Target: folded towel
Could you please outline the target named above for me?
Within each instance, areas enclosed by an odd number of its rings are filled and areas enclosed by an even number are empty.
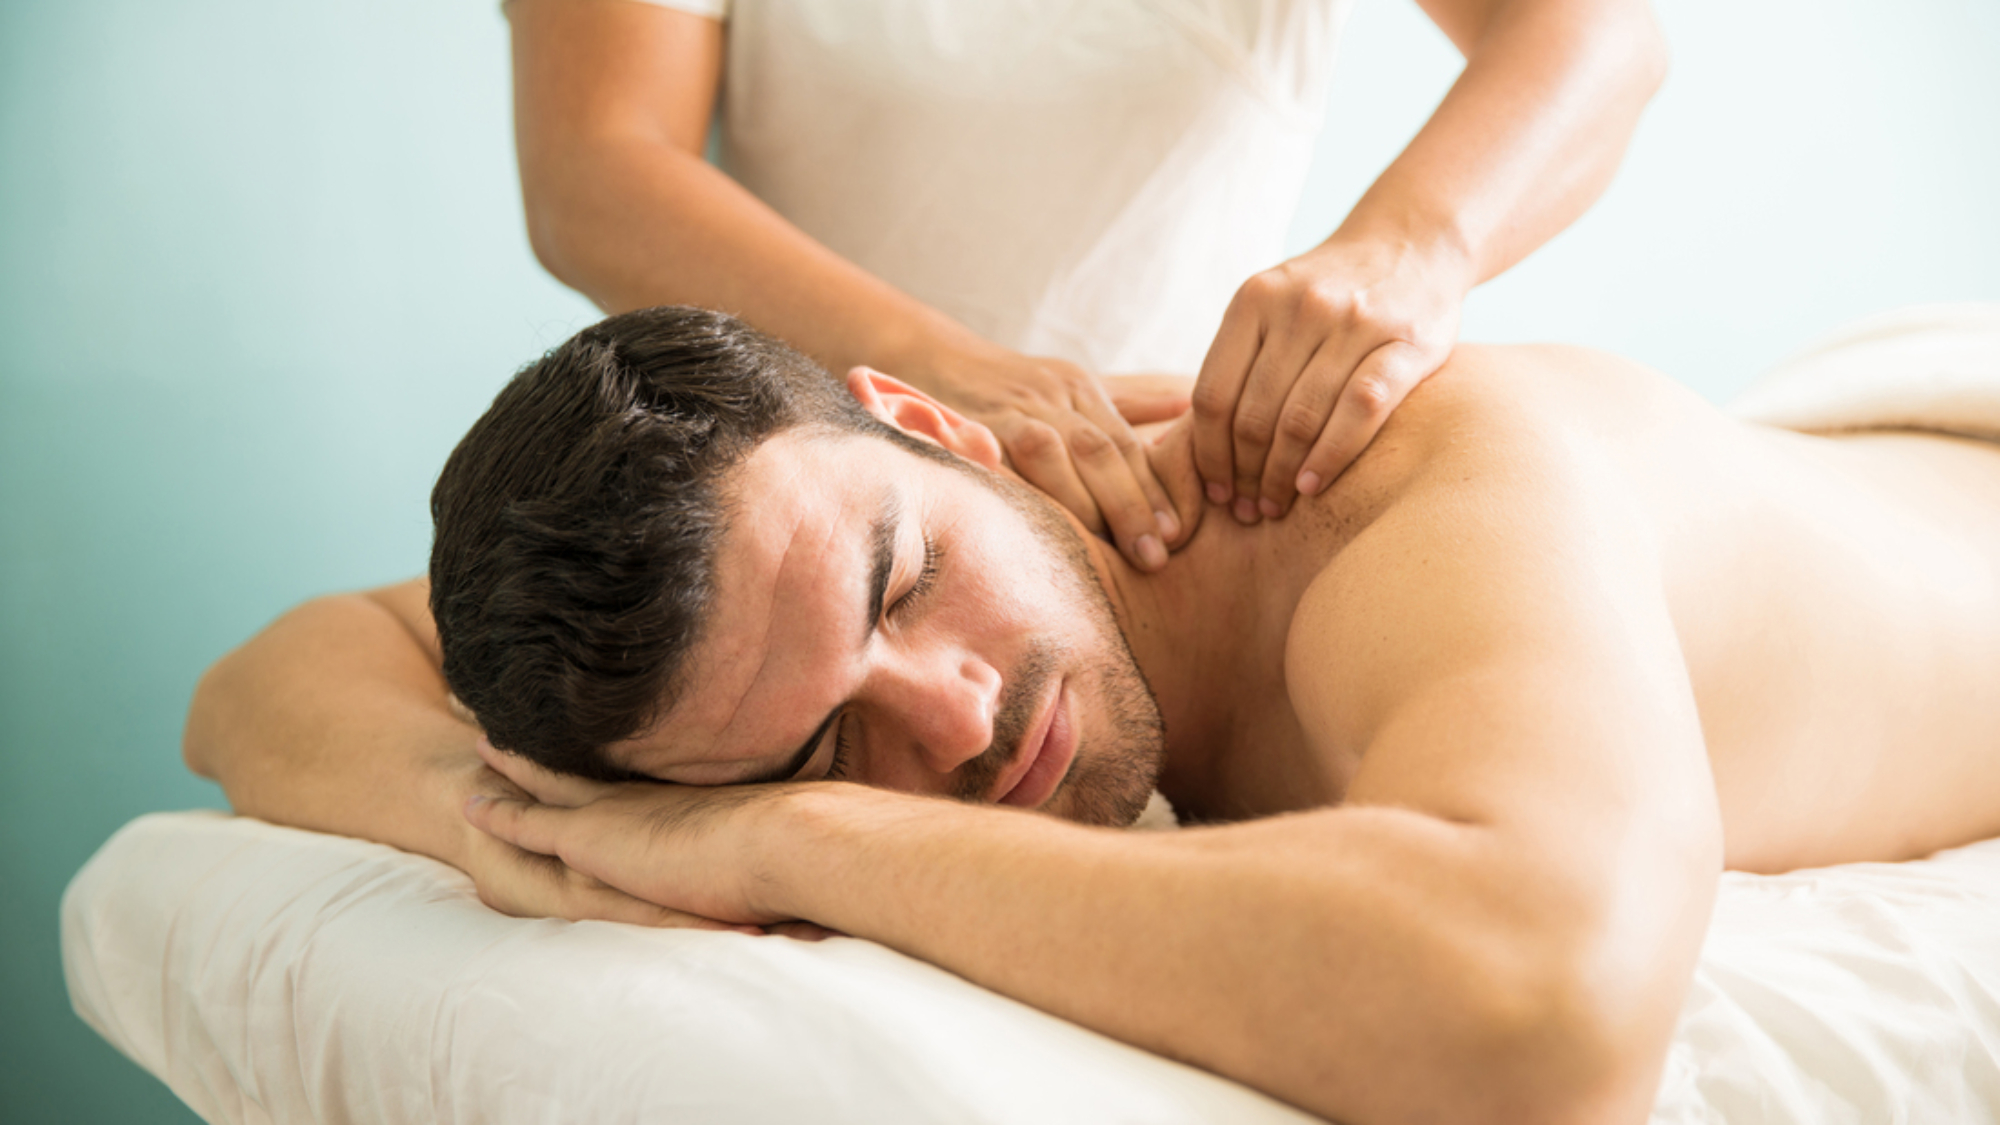
[[[1982,302],[1907,307],[1858,321],[1768,372],[1729,405],[1730,412],[1745,419],[1796,430],[1822,432],[1867,429],[1918,429],[2000,441],[2000,303]]]

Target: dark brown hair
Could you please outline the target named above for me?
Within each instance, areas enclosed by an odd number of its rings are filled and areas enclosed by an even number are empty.
[[[729,509],[724,477],[763,440],[800,424],[878,436],[925,456],[950,459],[939,449],[878,422],[823,370],[794,350],[722,313],[664,306],[615,316],[586,329],[517,374],[451,454],[432,494],[431,602],[450,688],[479,720],[493,744],[561,772],[609,780],[633,776],[604,760],[602,747],[650,728],[685,687],[687,655],[699,638],[713,592],[713,561]]]

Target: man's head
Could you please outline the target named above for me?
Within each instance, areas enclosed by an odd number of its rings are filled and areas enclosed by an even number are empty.
[[[1041,496],[1004,473],[992,434],[882,374],[857,370],[845,388],[797,353],[723,315],[669,307],[624,314],[586,330],[516,376],[453,454],[433,495],[432,599],[449,683],[499,745],[560,771],[607,779],[641,775],[696,784],[828,775],[839,743],[846,776],[892,787],[1040,805],[1070,748],[1085,747],[1051,809],[1106,822],[1135,816],[1157,767],[1160,722],[1074,527]]]

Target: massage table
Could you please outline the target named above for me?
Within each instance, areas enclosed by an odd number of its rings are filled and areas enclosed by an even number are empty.
[[[845,937],[820,941],[505,917],[481,905],[468,878],[446,865],[387,847],[205,811],[145,815],[114,834],[74,878],[62,902],[62,953],[71,998],[83,1019],[211,1123],[813,1122],[1154,1123],[1274,1125],[1315,1119],[1240,1085],[1095,1034],[873,943]],[[2000,839],[1901,864],[1855,864],[1769,876],[1727,873],[1665,1067],[1652,1125],[2000,1124]],[[1808,430],[1904,424],[2000,438],[2000,305],[1914,309],[1863,323],[1775,372],[1738,403],[1740,415]]]

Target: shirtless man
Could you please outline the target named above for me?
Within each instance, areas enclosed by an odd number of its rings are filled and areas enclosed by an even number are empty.
[[[488,902],[512,912],[751,927],[801,920],[879,941],[1124,1041],[1207,1068],[1341,1122],[1638,1122],[1646,1117],[1723,866],[1760,872],[1861,859],[1904,859],[2000,830],[2000,448],[1903,432],[1820,439],[1733,422],[1661,376],[1599,354],[1560,348],[1460,348],[1447,368],[1419,387],[1337,485],[1278,522],[1206,521],[1162,572],[1143,575],[1004,470],[992,434],[889,377],[859,368],[846,381],[859,413],[784,349],[710,313],[655,309],[606,320],[518,376],[455,453],[434,497],[433,627],[422,582],[302,606],[216,666],[196,692],[185,752],[243,814],[395,843],[468,870]],[[1154,782],[1196,826],[1174,833],[1123,833]],[[1184,422],[1155,436],[1156,465],[1192,473]],[[496,745],[454,712],[442,667]]]

